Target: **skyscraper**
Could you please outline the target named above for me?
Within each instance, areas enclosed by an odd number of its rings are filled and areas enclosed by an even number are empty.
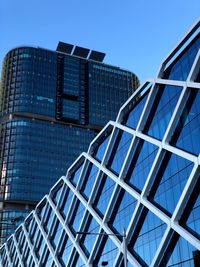
[[[122,246],[124,237],[127,245],[127,266],[144,267],[186,266],[197,267],[200,263],[200,162],[199,158],[200,146],[200,20],[162,63],[157,78],[152,82],[148,81],[141,86],[121,108],[115,122],[109,122],[101,132],[91,143],[87,153],[82,153],[69,169],[66,175],[59,180],[37,206],[35,211],[31,212],[24,222],[7,241],[0,250],[0,257],[2,266],[31,266],[64,266],[71,267],[96,266],[123,267],[125,251]]]
[[[0,186],[0,242],[1,244],[13,229],[12,222],[19,223],[48,191],[61,175],[65,174],[67,169],[82,151],[86,151],[90,142],[106,123],[110,119],[115,117],[120,107],[128,98],[138,86],[138,79],[133,73],[103,63],[104,53],[99,52],[68,44],[59,42],[56,52],[45,49],[29,47],[20,47],[12,50],[6,55],[3,65],[0,96],[0,119],[1,123],[0,140],[1,151],[0,162],[1,173]]]

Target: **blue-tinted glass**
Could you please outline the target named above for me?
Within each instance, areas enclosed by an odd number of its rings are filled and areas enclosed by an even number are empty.
[[[175,145],[178,147],[195,154],[198,155],[200,152],[200,137],[199,139],[200,133],[200,104],[199,106],[200,100],[200,91],[197,89],[191,89],[190,92],[188,99],[182,113],[180,118],[178,121],[174,135],[173,133],[171,144]]]
[[[124,131],[122,131],[120,130],[116,138],[115,143],[112,150],[109,161],[109,164],[108,164],[112,170],[118,174],[119,174],[123,164],[129,148],[132,140],[132,135]]]
[[[173,154],[167,152],[163,158],[162,162],[157,175],[156,176],[155,183],[150,194],[150,197],[154,195],[153,200],[166,210],[168,213],[172,214],[176,206],[185,185],[188,179],[190,174],[193,167],[193,163],[183,158]]]
[[[186,207],[183,212],[182,217],[180,221],[187,229],[188,230],[198,238],[200,239],[200,191],[199,182],[200,180],[198,179],[195,187],[191,194],[190,198]]]
[[[72,243],[69,238],[68,238],[66,234],[65,235],[62,239],[61,245],[60,246],[58,250],[58,259],[63,267],[65,267],[69,258],[69,255],[71,251],[72,247]]]
[[[195,204],[188,219],[186,223],[188,227],[192,229],[194,231],[200,236],[200,195],[197,199]]]
[[[135,103],[133,108],[128,115],[128,118],[125,124],[127,126],[131,128],[132,128],[136,129],[142,112],[148,96],[148,94],[146,94],[143,96]]]
[[[50,235],[50,241],[54,247],[54,248],[57,247],[58,243],[62,230],[62,226],[57,218],[56,220],[54,220]]]
[[[90,234],[86,235],[82,235],[83,241],[79,241],[83,243],[84,249],[86,255],[89,256],[93,248],[95,241],[97,237],[97,235]],[[100,228],[99,225],[94,218],[93,219],[91,215],[89,218],[89,220],[87,226],[84,230],[85,232],[94,233],[98,233]]]
[[[52,193],[52,199],[55,204],[57,204],[62,190],[62,187],[63,183],[60,183],[58,187],[58,188],[55,189]]]
[[[79,201],[77,201],[74,207],[74,209],[72,213],[71,215],[70,213],[71,218],[70,220],[70,224],[72,224],[72,227],[75,232],[77,232],[79,230],[83,216],[85,209],[84,205]]]
[[[109,224],[112,224],[115,229],[116,229],[118,233],[123,234],[123,229],[127,230],[128,226],[129,225],[135,209],[137,202],[132,196],[123,189],[121,189],[117,197],[117,200],[112,212]]]
[[[79,118],[79,103],[80,102],[67,99],[64,99],[63,102],[63,117],[67,118],[72,119],[78,120]]]
[[[157,217],[151,212],[145,210],[145,212],[141,214],[138,224],[136,228],[138,232],[133,234],[136,235],[132,238],[136,239],[136,241],[134,245],[134,250],[141,259],[141,261],[143,261],[148,265],[146,266],[150,266],[150,265],[158,247],[163,236],[166,228],[166,225]]]
[[[110,134],[99,146],[96,153],[95,158],[96,158],[100,161],[102,160],[107,147],[108,143],[110,139]]]
[[[200,262],[200,252],[182,237],[175,236],[175,239],[174,237],[170,246],[167,250],[163,260],[162,261],[161,266],[172,267],[172,266],[177,267],[198,267]]]
[[[114,244],[110,238],[106,238],[107,240],[104,246],[103,250],[100,255],[101,255],[97,261],[96,259],[97,263],[97,266],[101,266],[102,264],[102,262],[107,262],[107,265],[105,266],[112,267],[114,266],[114,262],[115,262],[118,251],[117,247]]]
[[[158,150],[158,147],[141,139],[138,139],[134,149],[132,158],[129,164],[129,167],[126,179],[132,186],[141,191],[142,190],[150,170],[153,163]]]
[[[91,194],[92,190],[93,187],[97,176],[98,170],[98,168],[93,164],[89,164],[86,174],[86,175],[83,181],[81,188],[81,190],[86,197],[88,200],[90,195]]]
[[[95,199],[94,204],[103,216],[104,216],[109,202],[114,189],[115,184],[113,180],[109,177],[105,175],[105,176],[102,177],[100,184],[96,192],[96,195]]]
[[[180,87],[168,85],[162,86],[164,85],[159,85],[161,86],[157,86],[154,90],[156,90],[156,95],[151,107],[147,116],[147,120],[144,129],[144,133],[145,133],[158,139],[162,139],[168,126],[170,120],[175,107],[179,98],[182,88]]]
[[[61,200],[59,209],[61,214],[64,219],[66,218],[67,213],[68,213],[71,202],[72,201],[73,193],[69,188],[66,188]]]
[[[176,80],[186,80],[195,58],[200,47],[200,39],[198,36],[189,47],[178,56],[177,60],[165,70],[163,74],[163,78],[167,79]]]
[[[82,164],[75,172],[72,177],[71,179],[74,184],[77,185],[78,180],[83,166]]]

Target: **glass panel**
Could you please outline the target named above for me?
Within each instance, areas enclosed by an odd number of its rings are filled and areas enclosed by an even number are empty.
[[[138,100],[133,100],[136,101],[136,102],[130,112],[125,116],[128,118],[124,120],[127,121],[122,123],[129,127],[135,129],[137,128],[137,125],[139,121],[140,117],[145,105],[148,95],[148,93],[147,93],[141,97],[140,96]]]
[[[53,225],[51,231],[50,238],[49,236],[50,241],[54,248],[56,248],[58,246],[58,242],[62,231],[62,226],[57,218],[55,221],[54,219]]]
[[[104,243],[104,245],[100,246],[97,256],[98,255],[96,259],[95,258],[95,262],[94,266],[104,266],[113,267],[115,262],[118,251],[117,247],[114,244],[111,239],[106,236],[105,236],[101,239],[103,239],[102,243]],[[106,264],[107,262],[107,265],[102,265],[105,264]]]
[[[82,164],[74,173],[70,179],[75,186],[77,185],[78,181],[78,180],[80,176],[81,170],[82,172],[83,162]]]
[[[116,229],[118,233],[123,234],[123,229],[124,227],[126,231],[129,225],[135,209],[137,202],[132,196],[123,189],[121,189],[117,197],[117,200],[114,206],[109,222],[109,224],[113,224],[111,225]]]
[[[198,51],[200,47],[200,40],[198,36],[189,46],[186,50],[182,52],[174,62],[165,70],[163,74],[163,78],[167,79],[176,80],[186,80],[193,63]]]
[[[63,102],[63,117],[71,119],[78,120],[79,118],[79,103],[80,102],[67,99],[64,99]]]
[[[200,133],[200,104],[199,106],[200,100],[200,91],[197,89],[190,89],[190,93],[183,111],[179,120],[177,124],[176,129],[172,137],[171,144],[197,155],[200,153],[200,137],[199,139]]]
[[[72,248],[72,243],[66,234],[65,234],[63,238],[62,237],[62,241],[60,247],[59,247],[57,256],[59,261],[63,267],[65,267],[69,258],[70,253]]]
[[[130,161],[127,174],[125,180],[134,187],[137,191],[142,191],[143,188],[155,158],[158,150],[158,147],[152,144],[141,139],[138,139],[133,152],[132,153],[133,155],[131,160]]]
[[[166,252],[160,266],[173,267],[171,266],[178,267],[198,267],[200,262],[200,251],[199,251],[189,243],[181,237],[179,237],[176,233],[172,239],[171,243]]]
[[[60,183],[57,187],[52,193],[52,199],[55,205],[57,204],[61,193],[62,189],[63,182],[60,182]]]
[[[158,247],[163,236],[166,228],[166,225],[157,217],[151,212],[146,209],[144,209],[138,221],[135,232],[134,232],[132,240],[133,240],[134,245],[133,250],[134,248],[134,253],[138,253],[137,254],[140,258],[141,263],[145,262],[149,267]]]
[[[200,239],[200,188],[199,184],[200,180],[200,176],[199,178],[193,192],[191,192],[191,195],[187,205],[184,211],[181,219],[180,222],[182,224],[193,234],[198,238]]]
[[[150,194],[150,198],[154,200],[158,204],[168,212],[166,213],[172,214],[176,206],[185,185],[188,179],[190,174],[193,167],[193,163],[174,154],[167,152],[164,156],[160,167],[156,176],[155,183],[152,188],[152,190]]]
[[[95,199],[93,204],[96,209],[97,207],[97,211],[99,211],[101,216],[104,216],[106,211],[108,207],[108,204],[112,195],[114,188],[115,184],[113,180],[109,177],[105,175],[102,178],[97,190],[96,191]]]
[[[82,184],[81,187],[81,193],[82,191],[84,195],[84,197],[85,195],[88,200],[92,191],[92,189],[94,185],[98,171],[98,168],[94,165],[91,163],[89,163],[88,166],[87,171]]]
[[[70,205],[73,197],[73,193],[69,188],[65,188],[65,191],[60,202],[60,206],[59,209],[61,214],[64,219],[65,219],[67,214],[69,210]]]
[[[83,217],[83,216],[85,209],[84,205],[78,200],[77,200],[73,208],[73,210],[71,214],[70,215],[69,223],[70,229],[71,227],[75,234],[77,234],[75,233],[79,230]]]
[[[98,235],[96,235],[99,231],[99,226],[95,219],[91,216],[93,215],[89,215],[89,217],[85,226],[83,232],[92,233],[90,234],[81,234],[80,237],[80,243],[86,255],[89,257],[90,254],[92,250],[96,239]]]
[[[95,150],[94,153],[95,158],[100,161],[102,160],[107,147],[108,143],[110,139],[110,133],[109,132],[109,136],[106,137],[106,140],[105,138]]]
[[[119,130],[111,153],[110,156],[110,158],[108,162],[108,167],[112,168],[110,169],[112,170],[118,174],[120,173],[121,168],[123,164],[129,148],[133,137],[132,135],[124,131]]]
[[[164,135],[170,120],[175,107],[178,101],[182,88],[180,87],[168,85],[160,85],[156,87],[155,86],[156,95],[154,100],[151,106],[143,132],[147,134],[160,140],[162,139]]]

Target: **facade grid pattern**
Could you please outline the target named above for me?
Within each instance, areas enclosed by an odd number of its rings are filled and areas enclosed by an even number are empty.
[[[145,82],[121,108],[115,122],[110,121],[91,143],[87,153],[82,153],[68,170],[66,176],[62,176],[49,192],[40,202],[34,211],[30,213],[23,223],[0,249],[1,266],[8,266],[99,266],[103,263],[114,267],[123,266],[123,243],[119,235],[125,227],[127,238],[127,252],[128,266],[149,266],[154,267],[161,266],[199,266],[200,260],[200,192],[199,188],[200,180],[199,133],[200,125],[199,116],[200,112],[198,96],[200,89],[199,79],[200,59],[200,42],[199,21],[194,26],[162,64],[156,80]],[[101,233],[99,235],[85,235],[77,232]],[[189,54],[190,60],[184,60]],[[172,79],[165,79],[165,74]]]

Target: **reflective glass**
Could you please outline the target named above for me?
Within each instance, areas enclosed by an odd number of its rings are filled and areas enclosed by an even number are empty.
[[[73,207],[73,209],[72,213],[70,213],[69,225],[72,229],[76,235],[76,231],[77,233],[79,229],[83,218],[83,216],[85,209],[84,205],[83,205],[78,199]]]
[[[101,216],[104,216],[106,211],[108,207],[108,204],[112,195],[115,185],[114,181],[109,177],[105,175],[104,175],[101,179],[97,189],[96,192],[94,202],[93,204],[95,209],[96,207],[97,211],[99,211]]]
[[[138,139],[136,144],[135,145],[134,149],[131,154],[131,159],[129,163],[129,165],[127,169],[127,174],[125,180],[130,184],[137,190],[141,191],[142,190],[150,170],[156,156],[158,149],[158,147],[152,144],[141,139]]]
[[[188,179],[190,174],[193,167],[193,163],[183,158],[171,153],[166,152],[162,160],[160,167],[156,176],[155,182],[150,193],[150,198],[162,207],[168,214],[172,214],[176,206],[185,185]]]
[[[118,233],[123,234],[123,229],[127,230],[128,226],[129,225],[135,209],[137,202],[132,196],[123,189],[121,189],[118,194],[117,197],[116,202],[111,213],[111,215],[108,223],[113,227],[117,230]]]
[[[97,174],[99,169],[93,164],[89,163],[88,162],[88,166],[87,171],[85,176],[82,180],[81,189],[81,191],[86,198],[89,199],[90,195],[92,191],[92,189],[96,180]]]
[[[135,253],[139,256],[139,261],[140,259],[141,263],[145,262],[149,267],[151,263],[157,249],[164,234],[166,227],[166,225],[157,217],[151,212],[145,209],[142,213],[138,221],[135,232],[134,233],[132,239],[134,244],[133,248]]]
[[[196,38],[192,41],[186,49],[182,51],[175,61],[164,71],[163,76],[164,79],[177,80],[183,80],[183,81],[187,79],[188,75],[193,63],[198,51],[199,51],[200,46],[200,42],[199,33]]]
[[[102,160],[107,147],[108,143],[110,139],[110,133],[109,136],[105,137],[107,138],[103,140],[101,144],[100,142],[100,144],[95,150],[94,154],[93,154],[97,160],[101,161]]]
[[[200,91],[197,89],[191,89],[186,103],[181,115],[177,123],[175,131],[172,137],[171,144],[197,155],[200,153],[200,138],[199,140],[200,132],[200,104],[199,106],[200,100]]]
[[[134,100],[133,107],[130,112],[125,116],[128,118],[124,120],[127,121],[122,123],[129,127],[135,129],[137,128],[137,125],[139,121],[141,115],[145,104],[148,96],[148,92],[141,97],[138,97],[139,99]]]
[[[101,242],[105,245],[104,246],[100,246],[99,250],[97,255],[98,255],[96,259],[95,260],[95,264],[98,266],[102,266],[103,262],[107,263],[107,265],[105,266],[112,267],[113,267],[114,263],[115,262],[118,251],[117,247],[114,244],[111,239],[105,236],[103,239],[105,240]]]
[[[173,112],[176,105],[178,101],[182,88],[177,86],[167,85],[157,85],[154,89],[156,93],[150,109],[149,110],[147,117],[145,126],[143,132],[151,136],[161,140],[163,137],[167,128]]]
[[[110,167],[115,173],[119,174],[123,164],[129,148],[132,140],[133,136],[125,131],[123,131],[119,130],[116,137],[115,142],[113,146],[112,151],[110,154],[110,157],[108,163],[108,167]]]
[[[87,222],[83,232],[87,232],[92,234],[89,234],[81,235],[80,243],[83,247],[85,254],[89,257],[90,254],[92,250],[96,239],[97,239],[98,235],[96,235],[96,233],[98,233],[100,228],[99,225],[93,217],[92,219],[92,215],[90,215]],[[93,234],[91,233],[94,233],[94,236]]]
[[[65,190],[63,194],[62,198],[60,202],[59,209],[60,212],[62,217],[65,219],[69,211],[69,208],[73,197],[73,193],[69,188],[65,188]]]
[[[176,233],[172,239],[171,243],[166,252],[160,266],[172,267],[198,267],[200,262],[200,251],[199,251],[183,238],[178,236]]]

